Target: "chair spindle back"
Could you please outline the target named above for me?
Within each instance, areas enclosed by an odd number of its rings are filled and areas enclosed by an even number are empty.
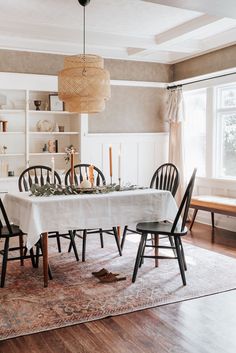
[[[82,182],[84,177],[88,180],[89,180],[89,170],[90,164],[78,164],[74,166],[74,184],[75,186],[79,186],[81,182]],[[101,170],[93,165],[94,182],[94,186],[102,186],[106,185],[106,181],[104,176]],[[71,185],[71,169],[70,169],[66,172],[65,179],[65,185]]]
[[[179,208],[177,214],[173,223],[172,229],[173,233],[179,221],[181,215],[182,213],[182,220],[181,227],[181,231],[183,231],[187,220],[188,213],[192,195],[197,169],[195,168],[193,172],[185,192]]]
[[[170,163],[166,163],[162,165],[155,171],[150,184],[150,188],[154,188],[162,190],[167,190],[171,192],[173,196],[175,196],[179,183],[179,173],[177,168],[174,164]]]
[[[30,189],[33,184],[37,184],[41,186],[45,185],[46,183],[61,184],[61,180],[59,175],[55,170],[54,173],[54,180],[51,179],[53,179],[52,170],[50,167],[46,166],[39,165],[35,165],[28,168],[23,171],[20,176],[18,181],[18,185],[19,191],[29,191]]]
[[[0,218],[0,239],[1,237],[1,230],[4,224],[5,224],[8,230],[9,234],[9,235],[13,234],[10,222],[7,215],[5,208],[1,199],[0,197],[0,207],[1,213],[3,217],[3,222]]]

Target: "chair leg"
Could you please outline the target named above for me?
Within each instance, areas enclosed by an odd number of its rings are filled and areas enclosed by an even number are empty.
[[[176,257],[177,257],[177,255],[174,242],[173,239],[173,237],[169,236],[168,235],[169,241],[171,246],[174,247],[173,252]]]
[[[48,275],[50,280],[54,279],[53,278],[51,268],[49,264],[48,267]]]
[[[155,235],[153,234],[151,234],[151,241],[153,246],[155,246]]]
[[[214,212],[211,212],[211,216],[212,226],[213,230],[215,227],[214,216]]]
[[[24,244],[23,235],[21,235],[23,234],[19,235],[19,239],[20,255],[21,259],[20,260],[21,266],[24,266]],[[27,248],[26,251],[27,253]]]
[[[144,256],[143,258],[145,251],[146,244],[147,240],[147,237],[146,237],[144,242],[142,251],[139,265],[139,268],[141,268],[141,267],[144,262]]]
[[[195,209],[193,215],[190,225],[189,230],[191,231],[192,228],[197,214],[198,210],[199,209]]]
[[[119,240],[117,229],[116,227],[113,227],[114,236],[115,238],[118,250],[120,256],[122,256],[122,252]]]
[[[70,241],[71,242],[74,252],[75,256],[77,261],[79,261],[79,258],[76,245],[75,242],[75,236],[73,231],[71,230],[69,231]]]
[[[156,234],[154,236],[154,244],[155,248],[153,249],[155,249],[154,253],[155,251],[155,256],[158,256],[159,254],[159,247],[158,249],[159,241],[159,236],[160,235]],[[155,267],[158,267],[159,266],[159,262],[158,258],[155,258]]]
[[[23,256],[26,256],[27,252],[27,247],[24,248],[23,246],[24,249],[23,254]]]
[[[70,241],[68,249],[68,252],[71,252],[72,248],[72,244],[71,241]],[[76,231],[74,230],[73,232],[75,237]],[[70,232],[69,230],[68,232]]]
[[[142,255],[144,251],[143,247],[146,241],[147,235],[148,234],[143,233],[141,236],[141,237],[137,254],[135,264],[132,279],[133,284],[136,280],[136,278],[140,263],[142,260]]]
[[[100,236],[101,249],[102,248],[104,248],[103,234],[101,227],[99,230]]]
[[[87,230],[85,229],[83,230],[83,234],[82,249],[82,262],[85,262],[86,244],[87,234]]]
[[[187,267],[184,251],[181,237],[179,237],[180,247],[181,252],[184,266],[185,271],[187,271]]]
[[[35,267],[38,268],[39,264],[39,258],[41,246],[40,241],[36,244],[36,248],[35,263]]]
[[[124,228],[122,236],[121,246],[121,250],[123,250],[124,244],[126,237],[128,227],[127,224]]]
[[[56,238],[57,242],[58,252],[61,253],[61,245],[59,232],[56,232]]]
[[[4,249],[4,253],[2,263],[1,280],[1,288],[3,288],[5,283],[5,279],[7,266],[8,254],[9,244],[9,240],[8,236],[5,240]]]
[[[186,285],[186,281],[184,267],[182,256],[181,252],[180,247],[179,237],[177,236],[174,237],[176,249],[178,262],[181,275],[183,284],[184,286]]]
[[[31,262],[33,267],[36,268],[36,262],[34,252],[32,247],[29,251],[30,255]]]

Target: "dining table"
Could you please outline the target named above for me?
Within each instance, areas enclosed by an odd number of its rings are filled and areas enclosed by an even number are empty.
[[[167,220],[173,221],[176,215],[178,208],[174,198],[169,191],[144,188],[139,188],[130,190],[115,191],[103,193],[89,193],[66,195],[40,196],[35,196],[28,192],[10,192],[6,194],[3,201],[10,221],[19,226],[22,231],[26,234],[26,246],[30,250],[38,241],[42,236],[44,287],[48,287],[48,232],[64,232],[70,230],[100,228],[110,228],[116,226],[123,226],[131,224],[136,224],[140,222],[161,221]]]

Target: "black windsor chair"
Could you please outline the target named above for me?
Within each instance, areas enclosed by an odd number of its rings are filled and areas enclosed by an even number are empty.
[[[177,168],[174,164],[170,163],[166,163],[158,167],[153,176],[150,183],[150,188],[153,188],[161,190],[166,190],[171,192],[173,196],[174,197],[177,191],[179,184],[179,172]],[[137,233],[137,231],[129,228],[127,224],[124,228],[122,238],[121,245],[121,249],[123,249],[125,240],[126,238],[127,232],[133,233]],[[172,246],[174,245],[173,240],[170,236],[169,238],[170,242]]]
[[[28,168],[23,171],[20,176],[18,182],[18,187],[20,192],[25,191],[29,191],[32,185],[35,184],[42,186],[48,183],[58,184],[61,185],[61,180],[59,175],[55,170],[54,175],[54,179],[53,181],[52,171],[50,167],[41,165],[36,165]],[[58,252],[61,252],[61,243],[60,238],[65,238],[70,240],[70,243],[73,248],[75,257],[78,262],[79,258],[72,230],[65,234],[60,233],[57,231],[53,232],[48,232],[48,238],[56,238],[57,242]],[[39,247],[35,248],[38,252]]]
[[[114,235],[118,250],[120,256],[122,256],[122,253],[119,241],[117,227],[113,227],[112,229],[105,230],[101,228],[97,229],[79,229],[74,231],[74,234],[78,237],[82,239],[82,261],[85,261],[86,247],[87,234],[95,234],[99,233],[100,235],[101,248],[104,248],[104,244],[103,233]],[[89,170],[90,164],[78,164],[74,166],[74,170],[73,177],[74,177],[73,184],[74,186],[78,187],[83,180],[84,176],[89,181]],[[93,167],[94,177],[94,186],[105,186],[106,182],[105,178],[101,170],[95,166]],[[71,185],[72,180],[71,179],[71,167],[65,175],[65,186]],[[70,244],[68,251],[70,251],[72,244]],[[82,232],[82,235],[81,235],[77,232]]]
[[[186,281],[185,272],[187,269],[181,237],[187,234],[188,230],[186,226],[185,226],[187,219],[191,198],[193,190],[196,173],[196,168],[194,170],[187,187],[179,208],[173,223],[167,222],[149,222],[141,223],[137,224],[136,229],[141,235],[139,246],[136,259],[133,273],[132,282],[135,282],[138,270],[142,266],[144,258],[163,259],[177,259],[182,279],[183,285],[186,285]],[[155,245],[148,245],[146,241],[147,241],[147,237],[150,233],[157,237],[160,235],[171,236],[174,240],[174,246],[160,246],[156,240]],[[156,255],[145,255],[145,248],[150,247],[160,249],[170,249],[175,250],[176,256],[171,257],[169,256],[161,256],[157,253]],[[182,214],[182,220],[180,219]]]
[[[0,211],[1,216],[0,221],[0,240],[1,238],[5,239],[3,248],[0,252],[1,255],[3,256],[1,272],[1,288],[3,288],[5,284],[5,280],[7,267],[7,262],[9,261],[16,260],[20,261],[20,265],[23,266],[24,264],[24,260],[30,258],[33,266],[35,267],[34,254],[31,248],[30,253],[31,254],[27,255],[27,249],[24,245],[24,241],[23,238],[24,234],[18,226],[11,224],[9,220],[5,209],[1,199],[0,200]],[[10,247],[10,239],[18,236],[19,240],[19,246]],[[19,256],[14,256],[8,257],[9,252],[17,252],[19,251]]]

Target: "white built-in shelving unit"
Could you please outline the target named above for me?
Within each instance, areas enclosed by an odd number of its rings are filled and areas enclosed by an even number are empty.
[[[49,95],[57,93],[57,80],[55,76],[49,76],[0,73],[0,95],[5,97],[6,101],[0,110],[0,121],[7,121],[7,126],[6,131],[3,131],[3,123],[0,124],[0,180],[3,181],[8,176],[6,171],[13,171],[16,178],[25,168],[32,165],[51,165],[52,156],[55,160],[55,168],[60,171],[68,169],[65,158],[66,157],[65,148],[72,145],[76,148],[76,162],[80,161],[80,115],[76,113],[70,113],[66,111],[54,111],[48,110],[49,104]],[[48,146],[49,139],[53,141],[57,140],[58,152],[43,152],[44,145]],[[38,121],[44,121],[51,126],[51,131],[38,131]],[[36,110],[34,103],[35,100],[41,100],[40,110]],[[58,131],[58,126],[64,126],[64,132]],[[5,145],[7,149],[2,149]]]

